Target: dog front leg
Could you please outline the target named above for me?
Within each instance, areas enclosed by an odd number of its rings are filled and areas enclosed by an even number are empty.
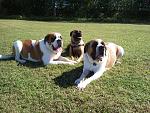
[[[83,69],[83,71],[80,77],[81,78],[79,78],[75,81],[75,85],[76,83],[77,85],[82,81],[83,81],[85,77],[89,74],[90,71],[86,69]]]
[[[69,50],[69,55],[71,58],[71,60],[74,60],[73,53],[72,54],[72,49],[71,44]]]
[[[49,64],[65,64],[74,65],[74,63],[72,62],[58,61],[50,61]]]
[[[78,59],[77,62],[78,62],[82,61],[83,57],[83,53]]]
[[[70,60],[68,58],[60,56],[58,60],[63,61],[75,63],[78,63],[76,61]]]
[[[105,70],[104,69],[100,69],[102,70],[96,72],[94,75],[87,79],[79,83],[77,87],[78,87],[79,90],[83,90],[88,84],[94,80],[99,79],[97,78],[101,77]]]
[[[74,65],[74,63],[72,62],[58,61],[54,61],[52,60],[48,62],[44,62],[44,65],[53,64],[65,64]]]
[[[44,57],[42,58],[44,65],[53,64],[67,64],[74,65],[74,62],[70,62],[66,60],[65,62],[65,59],[67,58],[62,58],[62,57],[59,59],[55,60],[50,58]]]
[[[70,56],[72,61],[73,59],[74,61],[74,57],[72,56]]]

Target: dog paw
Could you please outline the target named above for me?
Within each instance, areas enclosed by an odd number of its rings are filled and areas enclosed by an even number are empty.
[[[77,86],[78,89],[82,91],[83,89],[84,91],[84,88],[88,85],[84,82],[80,82]]]
[[[76,79],[78,80],[75,80],[75,84],[78,85],[79,84],[81,80],[80,79]]]
[[[71,61],[75,64],[79,62],[76,61]]]
[[[71,60],[74,60],[74,58],[75,57],[71,56]]]
[[[74,63],[72,62],[68,62],[69,65],[74,65]]]
[[[81,60],[78,59],[77,62],[79,63]]]
[[[120,64],[122,63],[118,60],[116,60],[115,64]]]

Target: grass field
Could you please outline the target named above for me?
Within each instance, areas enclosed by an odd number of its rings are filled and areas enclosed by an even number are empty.
[[[102,77],[88,85],[84,91],[78,91],[75,86],[74,82],[80,75],[82,71],[82,63],[77,64],[73,66],[67,65],[50,65],[43,67],[39,65],[32,64],[22,65],[18,65],[14,60],[8,61],[0,61],[0,113],[99,113],[97,112],[106,113],[150,113],[150,25],[126,24],[118,24],[84,23],[53,22],[23,21],[25,20],[0,20],[0,54],[7,54],[11,53],[12,42],[18,39],[36,39],[38,40],[42,38],[49,32],[56,31],[61,33],[63,37],[64,41],[64,48],[66,48],[69,43],[70,39],[69,34],[71,30],[76,29],[80,29],[83,33],[83,37],[85,42],[95,38],[101,38],[105,41],[110,41],[118,44],[125,48],[125,55],[122,60],[122,65],[117,65],[110,70],[104,73]]]

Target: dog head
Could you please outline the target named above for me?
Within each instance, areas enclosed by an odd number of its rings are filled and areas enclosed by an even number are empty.
[[[44,44],[45,42],[46,47],[55,53],[57,53],[61,51],[62,51],[63,42],[62,37],[60,33],[50,33],[46,35],[44,39]]]
[[[80,42],[82,39],[82,32],[79,30],[74,30],[70,32],[71,42],[76,43],[80,43]]]
[[[100,40],[102,39],[97,39],[95,40],[91,40],[90,42],[86,43],[84,50],[84,53],[88,53],[89,56],[94,60],[98,62],[104,61],[103,60],[103,59],[106,55],[106,46],[104,42],[105,41]]]

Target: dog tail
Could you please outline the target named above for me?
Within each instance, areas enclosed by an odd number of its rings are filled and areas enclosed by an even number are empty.
[[[123,48],[120,46],[118,46],[117,51],[117,57],[119,58],[123,56],[125,52]]]
[[[15,58],[15,56],[13,55],[0,55],[0,60],[14,60]]]

